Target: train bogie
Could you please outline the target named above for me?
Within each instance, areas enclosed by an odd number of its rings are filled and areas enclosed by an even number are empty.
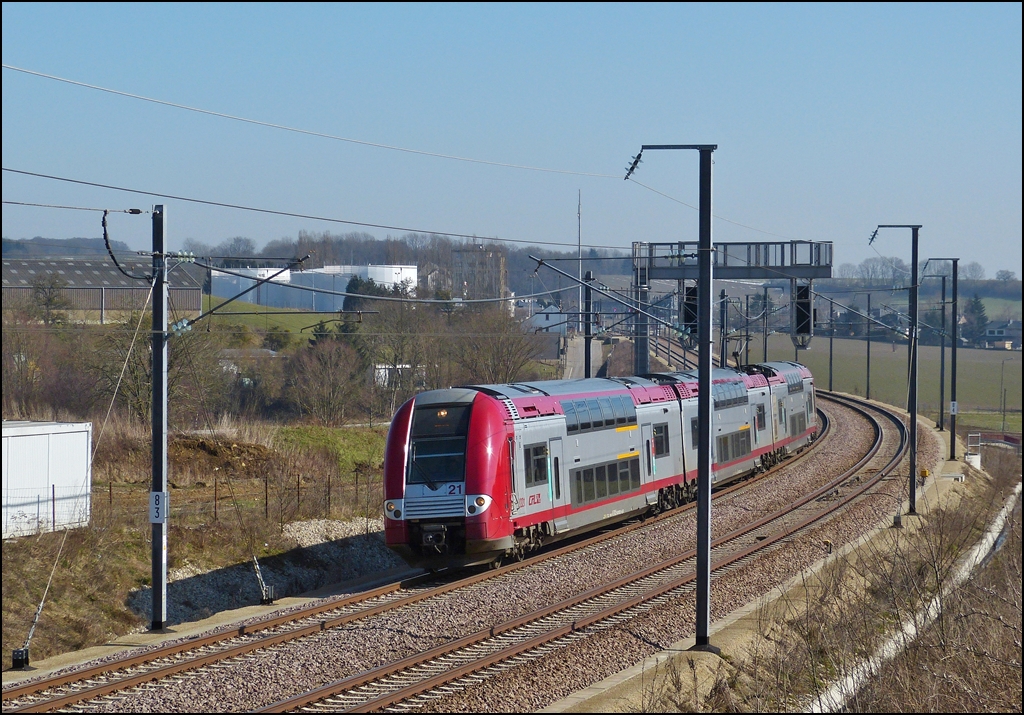
[[[430,568],[460,566],[521,557],[553,541],[634,515],[673,507],[696,497],[696,376],[692,373],[667,373],[641,377],[473,386],[422,393],[403,405],[392,420],[385,457],[385,541],[411,563]],[[769,363],[740,370],[715,370],[711,481],[720,485],[768,467],[807,444],[813,436],[813,379],[805,367],[796,363]]]

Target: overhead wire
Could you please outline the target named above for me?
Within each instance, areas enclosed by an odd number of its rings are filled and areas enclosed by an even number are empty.
[[[258,120],[228,114],[144,96],[60,77],[3,63],[2,68],[73,85],[138,100],[244,123],[348,143],[436,158],[523,170],[599,178],[618,178],[612,175],[556,169],[500,162],[446,154],[355,139]]]
[[[88,186],[211,206],[288,217],[382,229],[469,239],[482,242],[520,243],[530,245],[545,245],[571,247],[579,247],[578,243],[530,240],[481,236],[477,234],[469,234],[355,221],[351,220],[241,205],[156,192],[33,172],[5,167],[1,171]],[[592,244],[582,244],[589,248],[609,248]]]

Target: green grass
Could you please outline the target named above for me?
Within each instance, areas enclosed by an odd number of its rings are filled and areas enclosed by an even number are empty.
[[[310,314],[305,311],[266,307],[237,300],[216,313],[210,319],[216,328],[226,328],[233,325],[242,326],[251,330],[266,331],[273,327],[281,328],[299,336],[304,328],[314,326],[322,319],[331,319],[331,315],[320,315]],[[203,303],[204,312],[222,303],[227,299],[219,297],[204,296]],[[248,315],[221,315],[221,311],[234,313],[241,312],[251,313]],[[268,311],[278,313],[288,310],[288,314],[269,315]]]
[[[344,474],[350,473],[360,464],[367,464],[377,469],[383,462],[385,440],[387,432],[387,427],[363,428],[357,427],[335,428],[312,426],[282,427],[277,436],[277,440],[281,448],[290,448],[302,450],[325,448],[335,455],[338,461],[339,471]]]
[[[1019,432],[1021,404],[1021,354],[1016,352],[959,348],[957,352],[958,404],[960,412],[987,411],[999,412],[1001,408],[1000,385],[1006,390],[1006,407],[1008,415],[1015,413]],[[908,350],[906,345],[897,344],[894,351],[892,342],[873,342],[871,346],[871,398],[905,408],[907,404],[908,374]],[[861,395],[866,395],[867,380],[866,341],[836,338],[834,342],[832,381],[834,390]],[[940,352],[938,346],[922,346],[919,352],[918,404],[920,414],[937,414],[939,407]],[[812,369],[818,388],[829,389],[829,338],[815,335],[808,350],[800,350],[795,359]],[[793,360],[794,348],[788,335],[772,335],[769,341],[769,360]],[[945,391],[946,413],[951,395],[951,350],[946,349]],[[754,340],[750,356],[752,361],[760,360],[759,341]]]
[[[996,298],[983,298],[982,302],[985,307],[986,314],[990,321],[997,322],[1001,322],[1007,316],[1012,319],[1021,320],[1022,316],[1022,302]]]

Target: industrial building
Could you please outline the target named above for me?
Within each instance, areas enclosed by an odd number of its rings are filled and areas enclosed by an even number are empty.
[[[378,285],[389,289],[404,283],[414,292],[417,283],[417,267],[410,265],[333,265],[304,271],[285,271],[270,281],[259,285],[242,299],[249,302],[269,307],[322,311],[341,311],[344,301],[344,292],[353,277],[372,281]],[[211,292],[215,297],[230,298],[256,285],[259,280],[266,279],[278,272],[280,268],[233,268],[230,273],[211,269]]]

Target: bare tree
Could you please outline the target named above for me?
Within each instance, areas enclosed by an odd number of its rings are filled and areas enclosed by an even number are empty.
[[[963,280],[985,280],[985,271],[983,266],[977,262],[971,262],[964,265],[959,268],[959,278]]]
[[[541,346],[535,336],[526,334],[519,323],[503,309],[493,308],[481,312],[466,314],[460,326],[463,334],[457,360],[470,376],[472,380],[487,383],[505,383],[514,382],[523,370],[540,352]]]
[[[33,282],[32,295],[32,306],[33,314],[47,326],[62,325],[68,322],[67,310],[71,308],[71,300],[63,293],[68,284],[56,274],[51,272],[41,275]]]
[[[353,348],[338,339],[319,340],[315,345],[300,351],[293,360],[292,388],[295,402],[301,409],[319,423],[326,426],[335,426],[343,423],[348,409],[360,393],[362,372],[359,356]]]

